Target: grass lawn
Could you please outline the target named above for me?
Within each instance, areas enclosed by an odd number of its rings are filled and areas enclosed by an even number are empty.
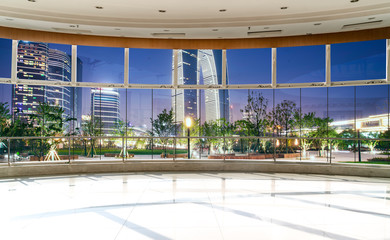
[[[363,164],[379,164],[386,165],[390,165],[390,162],[381,161],[375,162],[377,161],[369,161],[371,162],[365,161],[361,161],[363,162],[341,162],[344,163],[348,163]]]
[[[133,149],[128,151],[129,154],[140,155],[160,155],[164,151],[160,149],[151,150],[143,149]],[[96,154],[99,155],[104,155],[104,153],[115,153],[119,154],[121,150],[122,149],[104,149],[96,148]],[[71,149],[71,155],[84,155],[84,149]],[[68,149],[59,149],[57,151],[59,155],[68,155]],[[177,149],[175,154],[187,153],[187,150],[179,149]],[[174,150],[167,150],[167,153],[172,154],[175,152]]]

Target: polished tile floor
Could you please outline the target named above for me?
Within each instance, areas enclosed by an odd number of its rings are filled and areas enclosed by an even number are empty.
[[[76,239],[102,239],[106,240],[123,239],[251,239],[390,239],[390,179],[315,175],[251,173],[146,173],[144,174],[108,174],[0,179],[0,239],[37,239],[41,240]]]

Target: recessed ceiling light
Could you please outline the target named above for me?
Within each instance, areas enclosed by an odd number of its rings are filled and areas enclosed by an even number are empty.
[[[224,9],[220,9],[219,12],[226,12],[228,10]]]
[[[96,9],[103,9],[103,7],[101,6],[95,6]]]
[[[322,24],[323,23],[315,23],[314,26],[318,26]]]
[[[218,31],[218,29],[212,29],[212,31]]]
[[[289,7],[284,6],[284,7],[279,8],[283,10],[284,10],[288,8]]]
[[[167,10],[158,10],[158,12],[163,13],[167,12],[165,11]]]
[[[352,0],[349,2],[354,3],[355,3],[359,1],[360,0]]]

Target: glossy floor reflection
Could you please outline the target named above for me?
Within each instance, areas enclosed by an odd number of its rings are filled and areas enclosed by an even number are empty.
[[[0,239],[106,239],[276,239],[390,239],[390,179],[313,175],[250,173],[146,173],[144,174],[108,174],[8,179],[0,179]]]

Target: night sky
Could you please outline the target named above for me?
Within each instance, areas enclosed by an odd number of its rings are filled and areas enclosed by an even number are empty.
[[[377,40],[366,42],[335,44],[331,45],[331,81],[363,80],[368,79],[384,79],[386,75],[386,40]],[[325,81],[325,46],[314,46],[279,48],[277,52],[277,82],[282,83],[292,83],[321,82]],[[78,57],[83,61],[82,82],[115,83],[123,83],[124,70],[124,52],[122,48],[117,48],[78,46]],[[227,50],[227,57],[228,79],[230,84],[271,84],[271,49],[267,49],[255,49]],[[150,49],[130,49],[129,82],[147,84],[170,84],[172,80],[172,50]],[[152,90],[121,89],[121,117],[125,118],[127,110],[127,118],[135,125],[149,125],[149,119],[152,113]],[[299,106],[300,100],[302,104],[302,111],[316,111],[318,116],[323,116],[326,112],[326,87],[316,89],[301,89],[302,97],[300,98],[300,89],[275,89],[275,104],[287,99],[294,101]],[[387,99],[387,86],[357,87],[357,98],[362,107],[361,115],[382,113],[387,111],[387,102],[382,99]],[[11,74],[11,57],[12,41],[7,39],[0,39],[0,77],[9,78]],[[337,101],[343,101],[348,102],[354,99],[354,87],[340,87],[338,88],[329,88],[330,106],[330,112],[337,107]],[[171,90],[153,90],[153,113],[154,117],[165,108],[171,108]],[[230,95],[233,114],[233,120],[241,119],[240,109],[246,104],[248,90],[231,90]],[[84,88],[81,100],[83,114],[90,114],[90,88]],[[6,85],[0,85],[0,101],[11,103],[11,87]],[[71,45],[49,44],[49,47],[71,54]],[[273,104],[273,90],[253,90],[261,93],[269,99],[270,110]],[[363,107],[365,99],[378,100],[376,106],[371,107]],[[126,92],[128,103],[126,107]],[[336,109],[332,114],[337,115]]]

